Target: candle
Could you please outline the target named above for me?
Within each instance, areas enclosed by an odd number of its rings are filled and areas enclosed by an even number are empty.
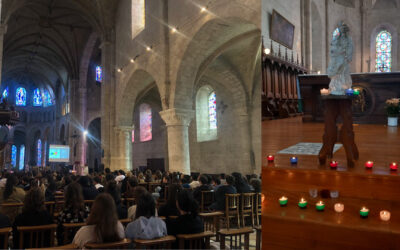
[[[355,95],[359,95],[360,93],[358,89],[354,89],[353,94]]]
[[[367,218],[369,213],[369,209],[365,208],[367,207],[362,207],[362,209],[360,211],[360,216],[363,218]]]
[[[329,90],[324,88],[320,90],[321,95],[329,95]]]
[[[307,201],[303,198],[301,198],[298,204],[299,207],[303,209],[307,207]]]
[[[334,210],[338,213],[340,213],[344,211],[344,204],[340,203],[336,203],[334,206]]]
[[[323,201],[318,201],[320,202],[316,203],[316,207],[317,211],[323,211],[325,207],[325,203],[324,205]]]
[[[353,89],[349,88],[350,89],[346,89],[345,94],[348,96],[353,96],[354,92]]]
[[[372,162],[374,161],[368,161],[365,163],[365,167],[368,169],[371,169],[372,168],[374,163]]]
[[[392,162],[390,165],[390,170],[392,171],[396,171],[398,168],[398,166],[396,162]]]
[[[381,210],[383,211],[380,211],[380,219],[383,221],[389,221],[390,219],[390,215],[391,215],[389,211],[385,210]]]
[[[268,155],[267,158],[268,162],[273,162],[274,160],[274,156],[272,155]]]
[[[294,156],[290,158],[290,160],[291,164],[297,164],[298,162],[298,158]]]
[[[280,198],[279,199],[280,206],[286,206],[288,201],[288,198],[284,196],[283,196]]]
[[[330,163],[330,167],[333,168],[337,168],[338,164],[338,162],[336,161],[331,161]]]

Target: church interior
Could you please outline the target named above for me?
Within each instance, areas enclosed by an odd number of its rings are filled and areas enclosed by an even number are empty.
[[[261,113],[262,83],[261,0],[84,0],[65,1],[57,0],[0,0],[0,191],[0,248],[135,248],[161,247],[169,249],[228,248],[261,249]]]
[[[262,77],[262,189],[264,196],[262,211],[262,241],[264,249],[399,249],[400,218],[398,184],[400,180],[398,169],[400,141],[397,123],[399,112],[399,45],[398,41],[400,1],[395,0],[301,0],[297,1],[281,0],[262,0],[262,36],[263,42]],[[341,95],[335,94],[337,83],[341,83]]]

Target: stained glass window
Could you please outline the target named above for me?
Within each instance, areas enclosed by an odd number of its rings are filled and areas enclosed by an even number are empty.
[[[376,40],[376,62],[375,71],[378,72],[391,72],[392,62],[392,37],[391,35],[388,31],[384,30],[377,35]]]
[[[134,128],[131,133],[132,139],[132,144],[135,140],[134,135],[135,135],[134,130]]]
[[[152,140],[152,111],[150,105],[146,104],[141,104],[139,109],[140,113],[140,141],[147,141]]]
[[[26,92],[25,88],[21,87],[19,87],[18,89],[17,87],[16,94],[16,105],[19,106],[26,106]]]
[[[24,164],[25,150],[25,146],[23,145],[21,145],[20,148],[19,166],[19,170],[23,170],[24,168]]]
[[[10,88],[6,87],[3,92],[2,94],[2,98],[5,99],[8,97],[9,89]]]
[[[33,100],[33,106],[42,106],[43,102],[42,101],[42,96],[39,89],[37,87],[34,91]]]
[[[209,95],[208,102],[209,123],[210,129],[217,129],[217,117],[216,100],[216,96],[215,91]]]
[[[333,38],[336,38],[340,36],[340,32],[339,28],[336,28],[333,33]]]
[[[53,99],[52,99],[50,94],[48,90],[46,88],[43,92],[43,105],[44,107],[48,106],[52,106],[54,104]]]
[[[46,166],[47,154],[47,140],[44,144],[44,147],[43,150],[44,148],[43,153],[43,162],[42,166]]]
[[[17,147],[14,145],[12,145],[11,152],[11,164],[14,168],[16,166],[17,154]]]
[[[102,70],[101,66],[96,66],[96,81],[98,82],[102,82]]]
[[[42,144],[40,138],[37,143],[37,166],[41,166],[42,156]]]

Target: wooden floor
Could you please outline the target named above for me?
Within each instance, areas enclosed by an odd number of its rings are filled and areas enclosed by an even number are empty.
[[[319,165],[317,156],[298,155],[298,165],[290,165],[290,159],[291,155],[283,154],[277,154],[277,152],[300,142],[317,142],[322,143],[323,129],[324,131],[323,123],[303,123],[300,117],[284,119],[267,121],[262,122],[262,154],[263,158],[262,163],[263,167],[270,166],[280,168],[294,168],[307,169],[330,170],[328,163],[324,166]],[[388,165],[392,162],[396,162],[400,163],[400,129],[381,125],[354,124],[355,140],[360,153],[360,158],[357,162],[355,168],[347,168],[346,156],[343,146],[334,154],[333,159],[339,162],[339,166],[337,171],[346,171],[369,174],[388,175],[400,175],[396,172],[391,172]],[[364,166],[366,161],[374,161],[374,166],[372,171],[367,171]],[[275,160],[273,164],[269,164],[265,156],[270,154],[275,155]]]

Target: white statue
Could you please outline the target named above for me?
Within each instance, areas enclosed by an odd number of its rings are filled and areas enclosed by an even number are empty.
[[[349,27],[342,22],[340,22],[337,29],[334,31],[333,36],[331,43],[330,54],[330,60],[329,65],[327,70],[328,76],[331,80],[329,86],[330,94],[335,95],[345,95],[345,90],[351,88],[352,84],[352,80],[350,74],[350,62],[352,61],[353,47],[352,39],[349,35]]]

